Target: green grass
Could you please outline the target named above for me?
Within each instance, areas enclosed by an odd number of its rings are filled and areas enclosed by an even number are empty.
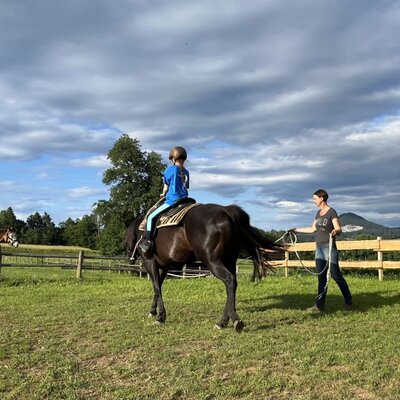
[[[357,307],[352,313],[343,311],[341,295],[336,285],[331,283],[327,301],[327,312],[322,316],[308,314],[303,310],[312,304],[316,288],[316,277],[292,273],[288,279],[280,275],[270,276],[257,285],[250,282],[247,276],[240,275],[237,308],[247,327],[240,336],[230,327],[221,331],[212,328],[220,317],[225,299],[225,291],[221,282],[213,278],[167,280],[164,286],[164,297],[168,315],[166,324],[160,327],[147,317],[152,295],[151,283],[147,280],[126,274],[86,271],[81,281],[75,280],[73,273],[57,269],[3,268],[0,277],[0,399],[305,399],[397,399],[400,392],[399,342],[400,322],[399,279],[387,279],[380,283],[376,277],[346,275]]]
[[[21,253],[44,254],[66,254],[64,255],[77,254],[80,250],[84,250],[86,254],[97,255],[98,251],[83,247],[77,246],[48,245],[40,245],[24,244],[20,244],[18,248],[15,248],[3,243],[0,245],[2,252],[13,253]]]

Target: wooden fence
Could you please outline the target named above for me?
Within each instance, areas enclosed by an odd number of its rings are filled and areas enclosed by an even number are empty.
[[[384,260],[384,253],[391,252],[400,252],[400,240],[383,240],[379,237],[375,240],[340,241],[337,241],[337,248],[341,251],[340,256],[340,267],[346,269],[373,269],[377,270],[379,280],[383,281],[384,270],[396,269],[400,269],[400,261],[396,261]],[[302,260],[300,262],[296,254],[297,251],[301,259],[301,253],[305,251],[315,251],[315,242],[307,242],[305,243],[298,243],[291,247],[285,253],[285,259],[281,260],[271,261],[271,265],[278,267],[283,267],[285,270],[285,276],[288,276],[290,268],[300,268],[302,263],[306,268],[315,268],[315,261]],[[376,260],[359,260],[355,261],[346,259],[346,252],[351,250],[369,250],[376,253]]]
[[[12,252],[3,252],[0,246],[0,273],[2,267],[12,266],[23,267],[58,267],[76,270],[76,277],[80,279],[83,270],[100,270],[136,273],[140,275],[147,274],[140,264],[129,264],[127,258],[113,257],[87,256],[82,250],[76,255],[23,254],[19,254]],[[337,247],[341,251],[340,258],[340,267],[345,269],[349,268],[354,269],[376,269],[379,280],[383,281],[384,270],[396,269],[400,269],[400,261],[396,261],[384,260],[384,253],[391,252],[400,252],[400,240],[383,240],[379,237],[375,240],[337,241]],[[307,268],[315,268],[315,260],[305,260],[299,261],[295,252],[299,253],[300,259],[303,252],[315,251],[315,242],[307,242],[305,243],[298,243],[285,252],[285,260],[271,260],[271,265],[277,268],[284,268],[285,276],[288,276],[290,268],[299,268],[303,265]],[[210,272],[199,264],[196,266],[185,267],[182,271],[170,271],[169,275],[173,277],[191,277],[208,276]],[[346,252],[351,250],[369,250],[376,253],[376,260],[359,260],[355,261],[346,259]]]
[[[38,254],[9,252],[3,251],[0,246],[0,274],[2,267],[20,267],[24,268],[29,267],[57,267],[65,269],[71,269],[76,270],[76,277],[81,279],[83,270],[95,270],[113,272],[111,271],[122,272],[135,273],[141,276],[148,276],[146,270],[142,267],[141,263],[130,264],[126,257],[109,257],[88,255],[82,250],[75,255]],[[180,270],[170,270],[168,274],[171,277],[181,277],[185,278],[194,277],[201,277],[210,275],[210,271],[206,269],[199,264],[194,264],[187,266]]]

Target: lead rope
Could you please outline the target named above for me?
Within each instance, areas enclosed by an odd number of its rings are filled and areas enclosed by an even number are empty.
[[[276,240],[275,243],[282,241],[282,243],[287,245],[293,246],[296,255],[300,263],[304,270],[305,270],[310,274],[315,276],[319,276],[327,270],[327,277],[326,284],[322,293],[317,296],[317,299],[320,299],[326,293],[328,289],[328,285],[331,275],[331,258],[333,243],[333,237],[330,233],[329,240],[328,259],[324,268],[321,272],[317,273],[313,272],[304,265],[295,247],[297,241],[297,237],[294,232],[286,231],[283,236]],[[290,241],[289,243],[284,243],[284,239],[288,234]]]
[[[330,234],[329,245],[329,251],[328,260],[324,268],[321,272],[317,273],[314,272],[305,266],[300,257],[300,256],[295,247],[297,243],[297,237],[295,233],[294,232],[286,231],[280,238],[275,241],[275,243],[279,242],[280,240],[285,245],[293,246],[293,250],[295,253],[303,269],[307,271],[310,274],[316,276],[320,275],[325,272],[325,271],[329,266],[329,271],[330,269],[330,262],[332,246],[332,236]],[[284,242],[284,238],[289,235],[289,243]]]
[[[331,258],[333,242],[333,238],[331,234],[330,235],[329,242],[328,259],[327,263],[328,267],[326,279],[326,283],[324,289],[317,297],[318,300],[322,298],[327,292],[328,288],[328,284],[331,276]],[[326,268],[325,266],[324,271]]]

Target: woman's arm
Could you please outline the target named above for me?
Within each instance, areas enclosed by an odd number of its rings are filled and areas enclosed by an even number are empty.
[[[311,227],[307,227],[293,228],[289,231],[291,231],[295,233],[315,233],[316,231],[316,221],[314,221]]]
[[[331,235],[333,236],[340,235],[342,232],[342,230],[339,219],[338,218],[334,218],[333,220],[332,218],[332,223],[334,227],[335,228],[331,231]]]

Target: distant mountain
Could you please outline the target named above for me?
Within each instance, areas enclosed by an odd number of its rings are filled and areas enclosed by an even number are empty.
[[[343,231],[342,235],[343,239],[348,239],[353,238],[360,235],[367,235],[375,237],[373,238],[380,236],[384,239],[393,239],[400,238],[400,228],[391,228],[371,222],[360,216],[356,214],[352,213],[345,213],[339,216]]]
[[[400,239],[400,228],[391,228],[371,222],[356,214],[348,212],[350,213],[345,213],[339,216],[343,231],[338,240],[351,240],[361,236],[368,236],[375,238],[379,236],[383,239]],[[298,234],[298,241],[301,242],[311,241],[315,240],[315,235]]]

